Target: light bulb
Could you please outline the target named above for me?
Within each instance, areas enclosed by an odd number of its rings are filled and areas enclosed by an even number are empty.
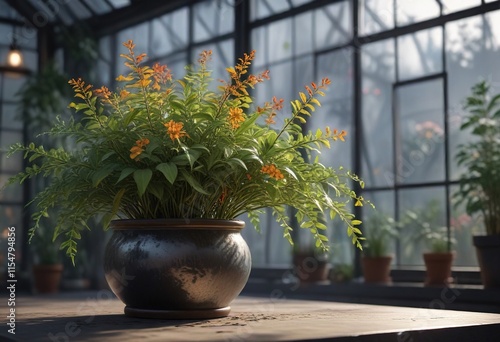
[[[17,49],[16,50],[15,48],[10,50],[7,58],[7,62],[9,66],[14,67],[18,67],[22,66],[23,60],[21,52]]]

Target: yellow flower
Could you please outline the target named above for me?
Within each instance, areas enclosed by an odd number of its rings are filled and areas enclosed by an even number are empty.
[[[116,81],[120,82],[129,81],[133,80],[134,79],[133,76],[130,75],[128,76],[119,75],[116,79]]]
[[[137,157],[144,151],[144,147],[150,143],[149,139],[145,138],[141,139],[136,141],[136,145],[131,148],[130,151],[131,152],[130,157],[131,159],[135,159]]]
[[[361,196],[357,198],[355,204],[355,206],[363,206],[363,202],[362,201],[364,200],[362,196]]]
[[[240,123],[244,121],[245,119],[243,114],[243,110],[240,108],[230,108],[229,111],[229,115],[228,119],[233,129],[238,129],[236,128],[240,127]]]
[[[278,170],[274,164],[267,164],[269,165],[265,165],[261,168],[261,172],[269,175],[269,176],[278,180],[284,179],[284,176],[279,169]]]
[[[167,129],[167,133],[168,133],[172,141],[173,141],[187,135],[185,131],[182,130],[183,126],[183,122],[176,122],[172,120],[168,121],[170,122],[164,124],[164,125]]]

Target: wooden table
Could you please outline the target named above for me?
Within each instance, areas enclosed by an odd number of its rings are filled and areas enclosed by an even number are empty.
[[[9,327],[3,323],[0,329],[0,341],[118,341],[122,342],[131,341],[290,341],[389,341],[406,342],[429,341],[497,341],[500,334],[500,314],[414,308],[286,299],[278,294],[266,298],[252,297],[240,297],[232,304],[232,311],[229,317],[205,321],[171,321],[131,318],[122,315],[124,305],[107,290],[96,292],[68,293],[52,296],[21,296],[16,299],[16,318],[15,335],[8,333]],[[0,302],[3,321],[8,313],[7,298],[2,297]]]

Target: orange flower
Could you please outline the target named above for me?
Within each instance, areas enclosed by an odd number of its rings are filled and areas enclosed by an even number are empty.
[[[152,87],[156,90],[160,90],[160,84],[164,84],[172,79],[172,75],[170,70],[168,69],[166,65],[161,65],[157,63],[153,65],[153,77],[155,81]]]
[[[128,41],[123,43],[123,47],[124,45],[127,49],[132,50],[135,48],[135,45],[132,40],[128,40]]]
[[[123,99],[127,97],[127,96],[131,93],[126,90],[121,90],[120,93],[120,98]]]
[[[185,131],[182,130],[183,126],[183,122],[176,122],[172,120],[168,121],[170,122],[164,124],[164,125],[167,129],[167,133],[168,133],[172,141],[173,141],[187,135]]]
[[[144,59],[144,58],[148,56],[144,53],[143,53],[138,56],[136,56],[136,61],[135,59],[136,64],[140,64]]]
[[[150,143],[149,139],[145,138],[141,139],[136,141],[136,145],[131,148],[130,151],[131,152],[130,157],[131,159],[135,159],[137,157],[144,151],[144,147]]]
[[[339,139],[344,142],[345,142],[345,138],[347,134],[348,133],[344,130],[343,130],[339,133],[337,129],[334,129],[332,134],[331,128],[327,127],[325,129],[327,136],[332,138],[335,142],[336,141]]]
[[[229,111],[229,115],[228,119],[233,129],[237,129],[240,125],[241,122],[245,121],[244,115],[243,114],[243,110],[240,108],[230,108]]]
[[[273,109],[279,111],[283,108],[283,105],[284,99],[282,99],[282,98],[278,100],[275,95],[272,100],[273,100]]]
[[[284,176],[279,169],[278,170],[274,164],[267,164],[269,165],[265,165],[261,168],[261,172],[269,175],[269,176],[278,180],[284,179]]]
[[[212,52],[212,50],[205,50],[201,52],[199,56],[198,62],[200,65],[204,65],[209,61],[211,60]]]
[[[100,88],[95,90],[96,95],[102,97],[104,102],[112,103],[111,102],[111,98],[112,94],[110,90],[107,87],[103,86]]]

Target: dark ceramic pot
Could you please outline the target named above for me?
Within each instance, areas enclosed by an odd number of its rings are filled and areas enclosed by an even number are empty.
[[[231,301],[239,294],[247,282],[251,268],[250,250],[240,234],[245,222],[236,220],[172,219],[160,219],[158,220],[118,220],[111,223],[113,233],[106,247],[104,269],[107,282],[114,293],[126,304],[125,314],[130,316],[175,319],[198,319],[222,317],[229,315]]]
[[[500,235],[488,235],[486,236],[473,236],[473,243],[476,248],[477,259],[480,267],[482,283],[483,283],[485,289],[500,289]]]

